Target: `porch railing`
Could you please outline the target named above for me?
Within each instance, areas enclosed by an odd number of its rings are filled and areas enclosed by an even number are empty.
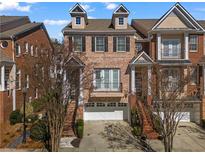
[[[105,83],[97,83],[94,85],[93,83],[93,91],[96,92],[122,92],[122,83],[107,82]]]

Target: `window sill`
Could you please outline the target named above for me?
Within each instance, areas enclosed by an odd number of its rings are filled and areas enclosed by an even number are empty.
[[[189,50],[189,52],[194,53],[198,52],[198,50]]]

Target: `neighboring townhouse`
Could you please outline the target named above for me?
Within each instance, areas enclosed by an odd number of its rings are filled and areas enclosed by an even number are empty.
[[[79,105],[84,105],[83,115],[85,120],[129,120],[129,113],[128,96],[130,88],[129,62],[136,55],[135,46],[135,41],[134,37],[135,33],[135,29],[128,24],[128,20],[129,12],[124,5],[120,5],[114,12],[111,19],[88,19],[86,11],[77,3],[70,11],[70,13],[72,20],[63,30],[65,46],[68,46],[69,50],[73,52],[73,58],[71,58],[71,62],[79,66],[80,78],[87,77],[86,72],[90,71],[91,75],[90,86],[86,86],[82,83],[81,83],[79,95]]]
[[[183,95],[187,97],[186,104],[184,121],[193,121],[200,124],[200,119],[205,119],[205,102],[204,97],[205,71],[204,67],[205,59],[205,40],[204,36],[205,32],[205,21],[197,20],[178,3],[177,3],[159,19],[133,19],[130,27],[128,23],[128,18],[129,12],[125,6],[121,4],[114,12],[111,19],[88,19],[86,11],[78,3],[70,10],[71,22],[63,30],[65,46],[72,52],[73,56],[69,61],[79,69],[79,81],[80,86],[78,94],[79,98],[78,103],[84,109],[82,110],[84,120],[126,120],[130,121],[130,113],[133,102],[135,104],[140,97],[148,103],[160,101],[160,96],[158,100],[153,100],[154,97],[152,91],[151,86],[149,81],[153,79],[155,75],[152,70],[154,64],[159,64],[166,71],[167,77],[170,81],[170,89],[176,86],[177,82],[181,77],[179,76],[187,74],[191,75],[191,83],[185,87]],[[93,71],[90,83],[92,88],[87,88],[81,81],[85,73],[89,71],[91,62],[93,65]]]
[[[182,95],[187,97],[185,104],[184,116],[182,120],[187,121],[192,121],[200,124],[200,119],[205,118],[205,114],[204,109],[205,109],[204,94],[204,81],[205,77],[204,72],[204,67],[205,41],[205,21],[196,20],[185,8],[178,3],[177,3],[169,10],[159,19],[133,19],[131,24],[136,30],[136,48],[139,56],[136,57],[132,62],[134,67],[133,70],[134,72],[132,78],[136,78],[135,84],[132,84],[134,93],[135,91],[138,96],[142,95],[143,87],[142,83],[147,83],[143,82],[143,78],[140,71],[144,66],[141,67],[137,62],[137,60],[144,55],[144,59],[143,63],[152,63],[159,64],[166,73],[170,83],[169,88],[170,90],[175,88],[178,84],[178,80],[182,80],[182,76],[189,75],[191,80],[189,84],[185,87]],[[153,96],[151,94],[150,89],[147,94],[143,94],[148,96],[148,101],[153,100]],[[157,96],[158,100],[154,100],[155,102],[160,101],[160,97]],[[155,75],[150,73],[150,79]],[[159,95],[160,95],[160,91],[157,91]],[[149,69],[152,65],[147,68]],[[149,83],[146,84],[149,86]]]
[[[39,53],[44,51],[48,51],[52,50],[52,48],[50,40],[44,24],[42,23],[31,22],[27,16],[0,16],[0,77],[0,122],[1,124],[8,121],[10,113],[14,110],[21,108],[23,103],[23,94],[22,90],[26,85],[27,91],[26,101],[29,102],[39,97],[39,92],[38,85],[31,85],[31,77],[34,74],[28,74],[24,71],[29,68],[33,69],[37,58]],[[29,61],[26,62],[26,59],[29,59]]]

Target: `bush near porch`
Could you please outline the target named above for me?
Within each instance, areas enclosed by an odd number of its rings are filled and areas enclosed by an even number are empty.
[[[84,124],[84,123],[83,119],[78,119],[76,123],[76,126],[75,127],[78,138],[83,138]]]

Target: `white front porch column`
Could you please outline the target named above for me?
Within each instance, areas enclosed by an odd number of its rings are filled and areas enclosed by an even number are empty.
[[[148,96],[151,96],[151,81],[152,83],[151,78],[152,73],[151,70],[151,65],[148,65]]]
[[[132,66],[131,69],[131,93],[135,94],[134,93],[136,92],[135,81],[135,66]]]
[[[81,67],[80,71],[80,75],[79,82],[80,83],[79,90],[79,97],[78,101],[79,105],[83,104],[83,70]]]
[[[203,65],[203,95],[205,95],[205,65]]]
[[[3,66],[5,65],[1,66],[1,71],[0,69],[1,73],[1,90],[4,91],[6,87],[5,86],[5,66]]]
[[[160,60],[161,60],[161,55],[162,53],[161,48],[162,50],[161,41],[161,35],[159,32],[157,35],[157,59]]]
[[[184,49],[185,57],[184,58],[188,60],[189,58],[189,35],[186,31],[184,34],[184,44],[185,48]]]
[[[14,78],[13,82],[12,80],[13,83],[11,83],[15,86],[12,86],[13,90],[12,90],[13,104],[13,111],[17,110],[16,109],[16,64],[13,65],[13,70],[14,71],[10,72],[14,74],[12,75]]]

